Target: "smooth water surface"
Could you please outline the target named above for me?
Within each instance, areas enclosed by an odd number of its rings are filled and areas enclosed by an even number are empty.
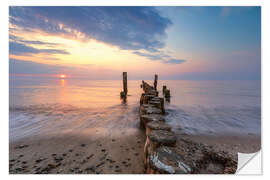
[[[134,132],[138,128],[139,116],[138,112],[140,96],[142,92],[140,85],[141,81],[128,80],[128,98],[126,104],[120,99],[119,94],[122,89],[122,80],[101,80],[63,79],[41,78],[19,77],[10,77],[9,97],[10,99],[9,127],[10,141],[14,141],[26,137],[40,135],[38,136],[57,135],[67,133],[80,133],[89,132],[92,130],[98,130],[105,133],[115,133],[124,128],[130,133]],[[261,129],[261,96],[260,81],[202,81],[162,80],[158,82],[160,94],[162,97],[162,85],[166,85],[171,91],[172,96],[170,103],[166,103],[166,119],[173,127],[175,131],[181,130],[190,134],[198,134],[217,135],[236,134],[245,135],[249,134],[260,135]]]

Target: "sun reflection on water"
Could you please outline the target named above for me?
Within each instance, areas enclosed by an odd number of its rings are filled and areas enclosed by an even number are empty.
[[[61,86],[64,87],[65,87],[65,80],[63,79],[61,79]]]

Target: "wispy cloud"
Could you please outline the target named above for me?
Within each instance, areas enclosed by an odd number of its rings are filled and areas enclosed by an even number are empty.
[[[14,35],[9,35],[9,39],[12,41],[18,42],[31,45],[40,45],[55,46],[60,45],[59,43],[55,43],[40,41],[34,41],[26,40],[22,38],[18,37]]]
[[[63,66],[50,65],[39,63],[34,62],[30,61],[23,61],[15,59],[10,59],[9,62],[9,73],[12,74],[29,74],[27,73],[36,74],[55,74],[61,72],[60,70],[65,68],[61,67]]]
[[[58,74],[62,73],[67,74],[72,78],[82,77],[86,77],[90,79],[118,79],[119,77],[119,71],[116,71],[112,69],[103,67],[99,67],[93,64],[87,64],[69,65],[65,64],[59,65],[55,65],[40,63],[35,62],[26,60],[10,59],[9,62],[9,73],[15,75],[19,75],[21,74],[26,75],[37,76],[42,75],[49,76]],[[99,76],[96,75],[99,74]]]
[[[161,51],[154,53],[145,53],[137,51],[134,51],[133,54],[134,54],[145,57],[151,60],[155,61],[159,61],[166,64],[180,64],[186,62],[186,60],[178,59],[172,59],[172,57]]]
[[[186,60],[178,59],[169,59],[171,60],[164,61],[164,63],[171,64],[180,64],[186,62]]]
[[[158,53],[153,54],[140,52],[139,51],[135,51],[132,53],[140,56],[143,56],[151,60],[155,60],[153,61],[158,60],[164,60],[162,59],[170,57],[169,55]]]
[[[36,54],[42,53],[49,54],[69,54],[69,52],[65,51],[66,50],[56,49],[40,49],[29,46],[26,45],[21,43],[15,42],[9,42],[9,53],[13,55],[19,55]]]

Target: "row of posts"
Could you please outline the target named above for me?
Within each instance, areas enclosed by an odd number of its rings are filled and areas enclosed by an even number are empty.
[[[179,154],[172,154],[172,148],[176,146],[176,136],[172,129],[170,125],[166,123],[165,116],[164,97],[159,97],[159,91],[157,91],[157,82],[158,76],[155,74],[154,83],[153,87],[143,80],[141,86],[145,92],[141,94],[139,111],[140,115],[140,127],[145,130],[146,139],[144,147],[143,160],[147,175],[148,174],[163,174],[161,173],[171,174],[176,172],[176,170],[180,169],[179,173],[187,173],[185,170],[178,168],[180,162],[183,167],[183,162],[178,160],[180,159]]]
[[[127,72],[123,72],[123,91],[120,92],[120,96],[122,100],[123,99],[126,100],[128,91],[127,84]],[[165,96],[166,101],[170,102],[170,96],[171,98],[170,91],[164,84],[162,91],[163,93],[164,98]],[[154,89],[157,90],[157,86],[158,76],[159,75],[155,74],[154,81]]]

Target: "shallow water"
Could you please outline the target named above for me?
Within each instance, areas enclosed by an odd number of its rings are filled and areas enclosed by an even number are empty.
[[[137,132],[139,119],[138,111],[140,94],[142,93],[140,86],[141,81],[128,80],[128,99],[125,104],[120,100],[119,95],[122,88],[122,81],[116,80],[104,81],[100,80],[96,81],[90,80],[68,79],[63,80],[59,79],[31,78],[27,77],[10,77],[10,110],[9,131],[10,141],[14,141],[27,137],[53,135],[58,135],[66,133],[86,133],[93,132],[93,135],[104,135],[117,134],[124,128],[129,133]],[[183,131],[190,134],[223,135],[230,134],[239,134],[244,135],[251,134],[260,135],[261,129],[261,98],[260,81],[183,81],[179,80],[175,81],[159,81],[159,85],[166,84],[171,90],[172,99],[170,103],[166,103],[166,119],[173,127],[175,131]]]
[[[161,83],[166,84],[170,87],[172,96],[170,104],[167,104],[167,120],[175,130],[182,130],[186,133],[191,134],[218,135],[261,135],[261,94],[260,81],[167,81]]]

